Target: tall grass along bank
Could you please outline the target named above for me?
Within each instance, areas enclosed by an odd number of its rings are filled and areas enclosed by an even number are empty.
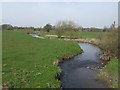
[[[104,69],[102,69],[102,70],[98,75],[98,79],[101,79],[107,83],[110,88],[118,88],[118,59],[113,59],[109,62],[108,63]]]

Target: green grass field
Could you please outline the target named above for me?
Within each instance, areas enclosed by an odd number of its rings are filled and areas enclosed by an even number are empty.
[[[55,78],[56,74],[60,72],[59,67],[56,66],[58,65],[53,64],[53,62],[64,57],[65,56],[70,56],[81,52],[81,50],[79,46],[75,43],[62,40],[44,39],[33,38],[33,37],[29,35],[19,31],[3,31],[3,48],[2,55],[3,53],[2,62],[2,72],[3,84],[8,87],[23,88],[59,88],[61,83],[57,80]]]
[[[98,79],[101,79],[108,83],[108,86],[112,88],[118,88],[118,60],[116,59],[112,59],[100,73],[98,76]]]
[[[61,34],[64,36],[71,36],[73,38],[97,38],[105,32],[81,32],[67,31],[63,31],[65,32]],[[53,31],[47,32],[43,32],[40,34],[41,36],[50,35],[56,35],[56,33],[53,29]]]

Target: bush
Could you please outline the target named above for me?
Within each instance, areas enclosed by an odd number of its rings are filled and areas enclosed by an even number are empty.
[[[58,34],[58,38],[62,38],[61,37],[64,33],[66,31],[70,31],[70,33],[71,31],[70,36],[74,34],[72,34],[74,30],[74,32],[75,32],[79,30],[80,27],[72,21],[60,21],[55,25],[55,29],[57,36]]]
[[[100,40],[99,44],[101,48],[110,53],[117,56],[118,54],[118,29],[116,28],[112,29],[108,29],[110,30],[107,32],[104,33],[106,34],[101,35],[99,39]]]

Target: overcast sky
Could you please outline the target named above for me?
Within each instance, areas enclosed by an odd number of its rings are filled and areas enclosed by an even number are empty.
[[[87,27],[98,27],[102,28],[105,26],[110,26],[115,20],[117,25],[118,19],[118,3],[116,2],[73,2],[41,2],[37,3],[31,2],[24,2],[18,3],[20,2],[14,3],[16,2],[11,2],[9,3],[3,3],[2,6],[2,23],[5,23],[20,26],[30,26],[39,27],[43,26],[48,23],[54,25],[60,20],[71,20],[80,25],[80,26]]]

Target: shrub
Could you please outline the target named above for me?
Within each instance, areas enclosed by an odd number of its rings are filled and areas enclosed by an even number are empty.
[[[56,33],[58,36],[58,38],[62,38],[61,37],[64,33],[66,31],[71,31],[69,32],[73,33],[74,30],[74,32],[78,31],[80,27],[78,25],[72,21],[61,21],[57,22],[57,24],[55,25],[55,29]],[[70,35],[71,37],[71,34]],[[72,35],[73,35],[74,34],[72,34]]]
[[[108,52],[111,52],[109,53],[113,54],[117,56],[118,52],[118,29],[116,28],[112,29],[108,29],[110,30],[107,32],[104,33],[106,34],[101,35],[99,40],[100,40],[99,44],[101,48]]]

